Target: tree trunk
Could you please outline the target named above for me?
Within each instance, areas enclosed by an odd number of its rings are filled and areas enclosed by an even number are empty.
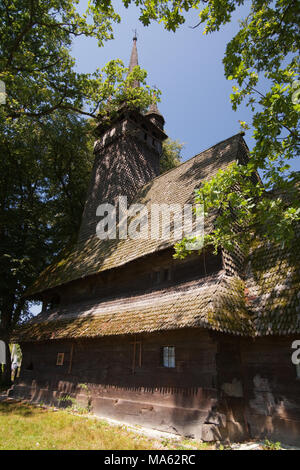
[[[15,302],[16,298],[15,294],[7,293],[7,295],[3,295],[1,314],[0,335],[5,344],[6,354],[6,363],[4,367],[4,372],[2,375],[2,384],[8,387],[12,384],[11,375],[11,356],[9,346],[10,340],[10,336],[13,329],[14,321],[14,316],[16,308]],[[19,311],[16,313],[19,314]]]
[[[2,385],[4,385],[8,387],[11,386],[12,383],[11,378],[11,358],[9,346],[9,342],[5,340],[4,339],[6,351],[6,363],[4,367],[4,372],[2,376]]]

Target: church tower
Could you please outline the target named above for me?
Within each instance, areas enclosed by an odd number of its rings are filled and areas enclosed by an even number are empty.
[[[159,166],[162,149],[162,143],[167,137],[164,131],[164,119],[158,110],[157,106],[153,104],[147,113],[143,114],[137,109],[129,109],[125,106],[120,107],[117,117],[108,125],[101,121],[96,130],[98,138],[95,143],[94,148],[95,159],[80,229],[78,242],[81,243],[96,235],[96,228],[98,221],[96,215],[97,207],[104,202],[116,205],[119,196],[127,196],[128,205],[130,204],[139,189],[159,174]],[[138,38],[134,37],[129,67],[130,72],[138,63],[138,57],[136,43]],[[133,86],[138,87],[140,82],[136,81]]]

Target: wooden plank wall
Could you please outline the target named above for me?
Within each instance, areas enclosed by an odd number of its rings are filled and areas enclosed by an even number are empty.
[[[252,340],[244,338],[241,342],[241,356],[246,368],[245,381],[245,388],[247,392],[247,406],[246,413],[252,436],[267,437],[274,440],[300,446],[300,380],[297,376],[296,367],[291,360],[293,350],[291,346],[293,341],[300,338],[295,336],[269,336]]]
[[[150,426],[159,429],[202,438],[204,433],[207,439],[229,438],[236,441],[245,438],[266,438],[296,445],[300,443],[300,381],[297,377],[296,367],[291,361],[291,344],[297,337],[241,338],[231,335],[213,333],[203,329],[191,329],[135,336],[124,336],[82,341],[55,341],[22,345],[23,361],[19,383],[12,392],[16,396],[26,396],[38,401],[50,402],[66,394],[72,394],[84,403],[87,397],[77,385],[84,382],[89,385],[94,412],[100,416],[107,416],[126,422]],[[164,368],[161,362],[161,348],[165,345],[176,347],[176,367],[172,369]],[[56,366],[57,353],[65,353],[63,366]],[[133,367],[134,347],[136,360]]]
[[[290,336],[271,336],[260,338],[240,338],[230,335],[216,335],[218,344],[218,350],[216,361],[218,374],[219,406],[220,413],[224,414],[228,435],[233,439],[249,438],[268,439],[294,445],[300,445],[300,380],[297,376],[296,367],[291,360],[293,350],[291,346],[296,337]]]
[[[105,338],[93,340],[71,341],[58,341],[26,344],[22,344],[23,362],[19,384],[15,389],[15,393],[24,394],[26,390],[34,400],[50,401],[64,394],[72,394],[83,399],[83,394],[77,384],[88,383],[93,399],[93,409],[99,416],[109,416],[127,422],[147,425],[165,430],[201,437],[203,424],[207,424],[207,420],[217,401],[215,356],[217,345],[207,330],[195,329],[174,331],[144,335]],[[162,364],[162,346],[176,346],[176,368],[165,368]],[[64,353],[64,366],[56,366],[57,353]],[[136,359],[133,367],[134,347],[136,351]]]
[[[90,300],[127,294],[142,293],[150,289],[156,289],[168,287],[183,282],[195,279],[200,279],[213,273],[216,273],[222,269],[222,259],[221,254],[216,256],[208,252],[201,256],[197,255],[191,256],[184,260],[174,260],[173,255],[175,249],[171,248],[155,254],[150,255],[127,264],[124,266],[91,276],[86,279],[77,280],[44,294],[44,300],[49,300],[53,297],[54,293],[58,294],[61,300],[62,307],[83,300]],[[155,280],[154,272],[169,268],[171,269],[171,278],[158,283]]]

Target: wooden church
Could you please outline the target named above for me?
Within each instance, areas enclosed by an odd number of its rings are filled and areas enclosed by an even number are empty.
[[[20,377],[9,392],[11,396],[56,404],[68,395],[83,403],[90,401],[93,412],[97,415],[205,440],[268,438],[296,444],[300,442],[300,367],[292,363],[292,342],[300,338],[299,243],[288,251],[266,244],[255,243],[247,257],[237,250],[233,254],[222,250],[216,255],[206,248],[201,255],[195,253],[183,260],[173,259],[175,241],[154,239],[99,239],[96,235],[98,205],[102,202],[114,204],[119,194],[127,196],[128,202],[143,204],[149,208],[154,204],[188,204],[193,202],[195,188],[234,161],[242,165],[248,160],[248,149],[242,135],[237,134],[213,146],[164,174],[158,174],[162,143],[166,137],[163,117],[155,105],[146,114],[123,107],[110,125],[99,123],[94,150],[95,158],[77,245],[63,258],[49,266],[39,277],[28,293],[28,299],[42,300],[43,312],[15,331],[15,340],[21,344],[23,359]],[[138,63],[135,37],[129,66],[131,70]],[[212,215],[205,223],[205,231],[209,233],[215,220]]]

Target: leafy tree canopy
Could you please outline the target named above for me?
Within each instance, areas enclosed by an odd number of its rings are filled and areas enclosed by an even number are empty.
[[[236,235],[232,231],[233,215],[235,224],[238,229],[241,242],[248,244],[250,233],[258,231],[265,238],[284,244],[289,243],[294,236],[294,221],[299,220],[300,212],[299,194],[295,189],[299,180],[299,173],[293,172],[290,165],[292,160],[299,156],[299,116],[300,106],[299,57],[298,53],[300,44],[298,3],[293,0],[276,0],[272,2],[265,0],[252,0],[247,17],[242,21],[238,32],[227,45],[223,61],[226,79],[236,81],[230,98],[234,110],[244,101],[253,111],[252,127],[255,145],[250,154],[250,161],[246,166],[232,165],[226,172],[220,172],[210,181],[205,183],[197,195],[197,201],[204,204],[206,212],[211,209],[221,209],[215,231],[207,238],[206,243],[213,243],[216,247],[222,244],[230,248]],[[141,12],[140,19],[145,26],[152,21],[161,22],[167,30],[176,31],[185,21],[185,13],[193,9],[199,16],[198,26],[203,25],[205,34],[213,33],[231,20],[232,13],[246,2],[242,0],[134,0]],[[249,187],[250,179],[259,170],[264,186],[258,180]],[[184,242],[177,245],[177,255],[181,257],[186,255]],[[263,76],[267,81],[268,85],[266,90],[259,88]],[[124,5],[128,7],[133,1],[123,0]],[[250,126],[242,121],[241,126],[246,129]],[[96,8],[104,2],[95,0]],[[283,198],[282,193],[288,197],[289,203]],[[111,1],[105,1],[106,6],[111,6]],[[232,190],[238,187],[240,192]],[[271,198],[269,191],[274,191]]]
[[[103,113],[109,98],[110,108],[124,99],[143,108],[148,106],[153,98],[150,88],[145,86],[146,72],[137,67],[128,76],[128,70],[120,60],[113,60],[101,69],[97,69],[93,74],[79,73],[74,70],[75,61],[70,54],[70,48],[74,38],[81,36],[97,38],[100,47],[106,41],[113,38],[112,25],[120,21],[120,17],[116,14],[111,6],[103,5],[96,7],[90,3],[85,14],[81,15],[75,9],[80,0],[49,0],[45,1],[35,0],[4,0],[0,4],[0,14],[1,18],[0,31],[1,40],[0,51],[0,78],[6,85],[6,103],[0,107],[1,117],[15,119],[23,115],[37,119],[58,109],[73,111],[93,117]],[[141,82],[141,88],[132,89],[130,86],[135,79]]]
[[[112,38],[112,25],[121,20],[111,7],[104,5],[97,9],[90,3],[85,14],[81,15],[76,11],[77,0],[3,0],[0,4],[0,75],[1,85],[5,84],[5,102],[0,104],[0,223],[0,261],[1,265],[0,282],[0,337],[8,343],[10,334],[17,323],[29,317],[28,304],[22,295],[55,254],[76,240],[93,159],[92,134],[93,123],[87,117],[101,118],[113,114],[124,99],[129,106],[147,107],[153,101],[153,91],[146,84],[146,72],[137,67],[130,72],[120,60],[113,60],[92,74],[76,73],[70,50],[74,38],[81,36],[97,38],[99,45]],[[11,380],[9,363],[6,372],[6,381]],[[141,85],[138,89],[131,86],[137,79]],[[155,100],[160,92],[155,90]]]
[[[2,122],[0,145],[0,217],[2,229],[0,233],[1,250],[0,255],[1,270],[0,275],[0,336],[5,339],[18,322],[28,316],[28,304],[22,295],[57,252],[76,240],[77,233],[93,160],[91,129],[91,124],[77,115],[60,111],[41,118],[38,124],[27,116],[23,116],[4,127]]]
[[[162,153],[160,161],[160,173],[163,173],[177,166],[181,163],[181,151],[184,145],[177,140],[173,140],[169,138],[163,142],[162,149]]]

